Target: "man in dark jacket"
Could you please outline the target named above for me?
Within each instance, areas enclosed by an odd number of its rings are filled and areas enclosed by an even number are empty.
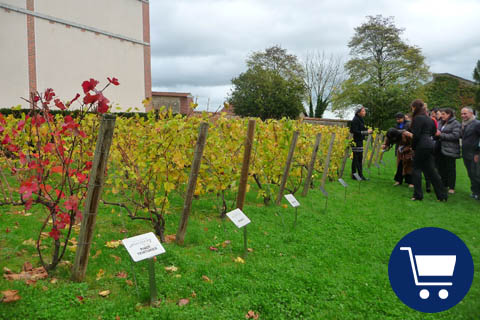
[[[466,107],[461,110],[462,124],[462,152],[464,163],[468,173],[471,183],[472,198],[480,201],[480,159],[479,161],[480,153],[480,121],[475,119],[475,117],[471,108]]]
[[[360,108],[356,110],[355,115],[351,123],[350,131],[353,135],[353,144],[352,149],[353,153],[352,170],[352,179],[354,174],[358,171],[358,175],[364,180],[367,180],[363,174],[362,162],[363,158],[363,141],[366,135],[373,133],[371,129],[367,129],[364,122],[364,118],[366,114],[366,110],[364,107],[360,107]]]

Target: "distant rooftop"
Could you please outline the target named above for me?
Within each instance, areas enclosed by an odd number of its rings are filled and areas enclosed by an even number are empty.
[[[475,82],[472,81],[455,75],[448,73],[433,73],[433,78],[445,76],[451,77],[464,82],[468,83],[472,85],[475,85]]]
[[[192,96],[191,93],[173,92],[160,92],[152,91],[152,95],[155,96],[161,96],[178,97],[190,97]]]

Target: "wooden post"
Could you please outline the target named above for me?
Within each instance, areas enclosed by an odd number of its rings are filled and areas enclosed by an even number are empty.
[[[334,133],[332,133],[328,151],[325,162],[324,169],[321,182],[321,187],[324,188],[325,188],[326,179],[328,175],[330,160],[331,162],[331,156],[335,138],[336,134]]]
[[[339,179],[343,177],[344,172],[346,164],[347,161],[350,156],[350,154],[351,146],[350,141],[347,146],[345,150],[345,155],[344,155],[341,167],[339,174]],[[351,132],[348,138],[349,141],[353,138],[353,134]]]
[[[279,205],[281,201],[283,194],[287,181],[289,174],[290,169],[293,158],[294,152],[298,138],[300,132],[296,131],[293,134],[293,135],[285,167],[280,187],[276,201],[276,205]]]
[[[383,152],[382,146],[384,142],[385,138],[383,134],[384,133],[380,134],[379,143],[379,148],[378,148],[375,160],[375,164],[378,166],[379,165],[380,157]]]
[[[190,212],[197,181],[199,171],[206,141],[209,124],[205,122],[202,122],[199,129],[199,133],[194,153],[194,157],[191,170],[190,172],[188,185],[181,218],[176,236],[176,244],[183,245],[186,231]]]
[[[243,210],[244,203],[246,195],[246,191],[248,182],[248,175],[254,136],[256,122],[255,119],[250,119],[248,123],[247,136],[245,140],[245,144],[243,160],[239,189],[237,194],[236,205],[240,210]],[[248,251],[247,226],[243,226],[244,244],[244,250],[243,257],[246,258]]]
[[[372,138],[372,137],[369,133],[367,140],[366,147],[365,145],[364,152],[362,162],[362,166],[366,165],[365,164],[366,159],[368,155],[369,146],[370,146]]]
[[[373,147],[369,160],[368,164],[368,168],[370,168],[374,157],[377,150],[377,146],[379,142],[380,134],[377,134],[374,141]]]
[[[307,195],[310,188],[311,180],[318,152],[319,146],[321,139],[321,133],[316,134],[316,138],[314,146],[311,157],[311,160],[309,164],[308,171],[303,190],[302,195],[303,196],[305,197]]]
[[[240,210],[243,210],[244,203],[245,199],[248,180],[248,175],[250,162],[251,158],[251,154],[253,143],[256,122],[255,119],[250,119],[248,123],[247,134],[245,141],[245,146],[243,160],[241,175],[239,186],[239,189],[237,194],[236,205]]]
[[[80,232],[72,274],[72,280],[79,282],[84,280],[86,271],[91,243],[93,236],[97,213],[105,176],[105,171],[113,136],[116,117],[111,114],[105,114],[102,118],[96,144],[95,154],[90,172],[88,188],[83,214],[83,218]]]

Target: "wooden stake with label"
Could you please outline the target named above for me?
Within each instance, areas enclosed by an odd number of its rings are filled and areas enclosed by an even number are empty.
[[[286,185],[290,170],[291,164],[293,160],[293,157],[296,145],[298,139],[299,133],[300,132],[296,131],[293,134],[287,159],[279,191],[276,201],[276,205],[279,205],[283,196],[284,190]]]
[[[252,149],[255,129],[256,122],[253,118],[248,121],[247,136],[245,142],[245,146],[243,160],[239,189],[237,195],[236,206],[241,210],[243,210],[244,203],[246,195],[246,191],[248,182],[248,175]],[[246,257],[248,252],[247,230],[247,226],[243,226],[244,238],[244,257]]]

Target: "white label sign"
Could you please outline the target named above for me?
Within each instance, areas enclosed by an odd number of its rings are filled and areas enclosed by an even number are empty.
[[[162,254],[166,252],[165,250],[153,232],[140,235],[129,238],[123,239],[122,242],[125,247],[132,258],[134,262],[136,262],[156,256]]]
[[[241,228],[250,223],[251,222],[249,218],[239,209],[238,208],[234,210],[229,212],[226,214],[231,221],[239,228]]]
[[[300,204],[297,199],[292,195],[294,194],[286,194],[288,195],[284,195],[284,196],[291,205],[292,207],[296,207],[300,206]]]

